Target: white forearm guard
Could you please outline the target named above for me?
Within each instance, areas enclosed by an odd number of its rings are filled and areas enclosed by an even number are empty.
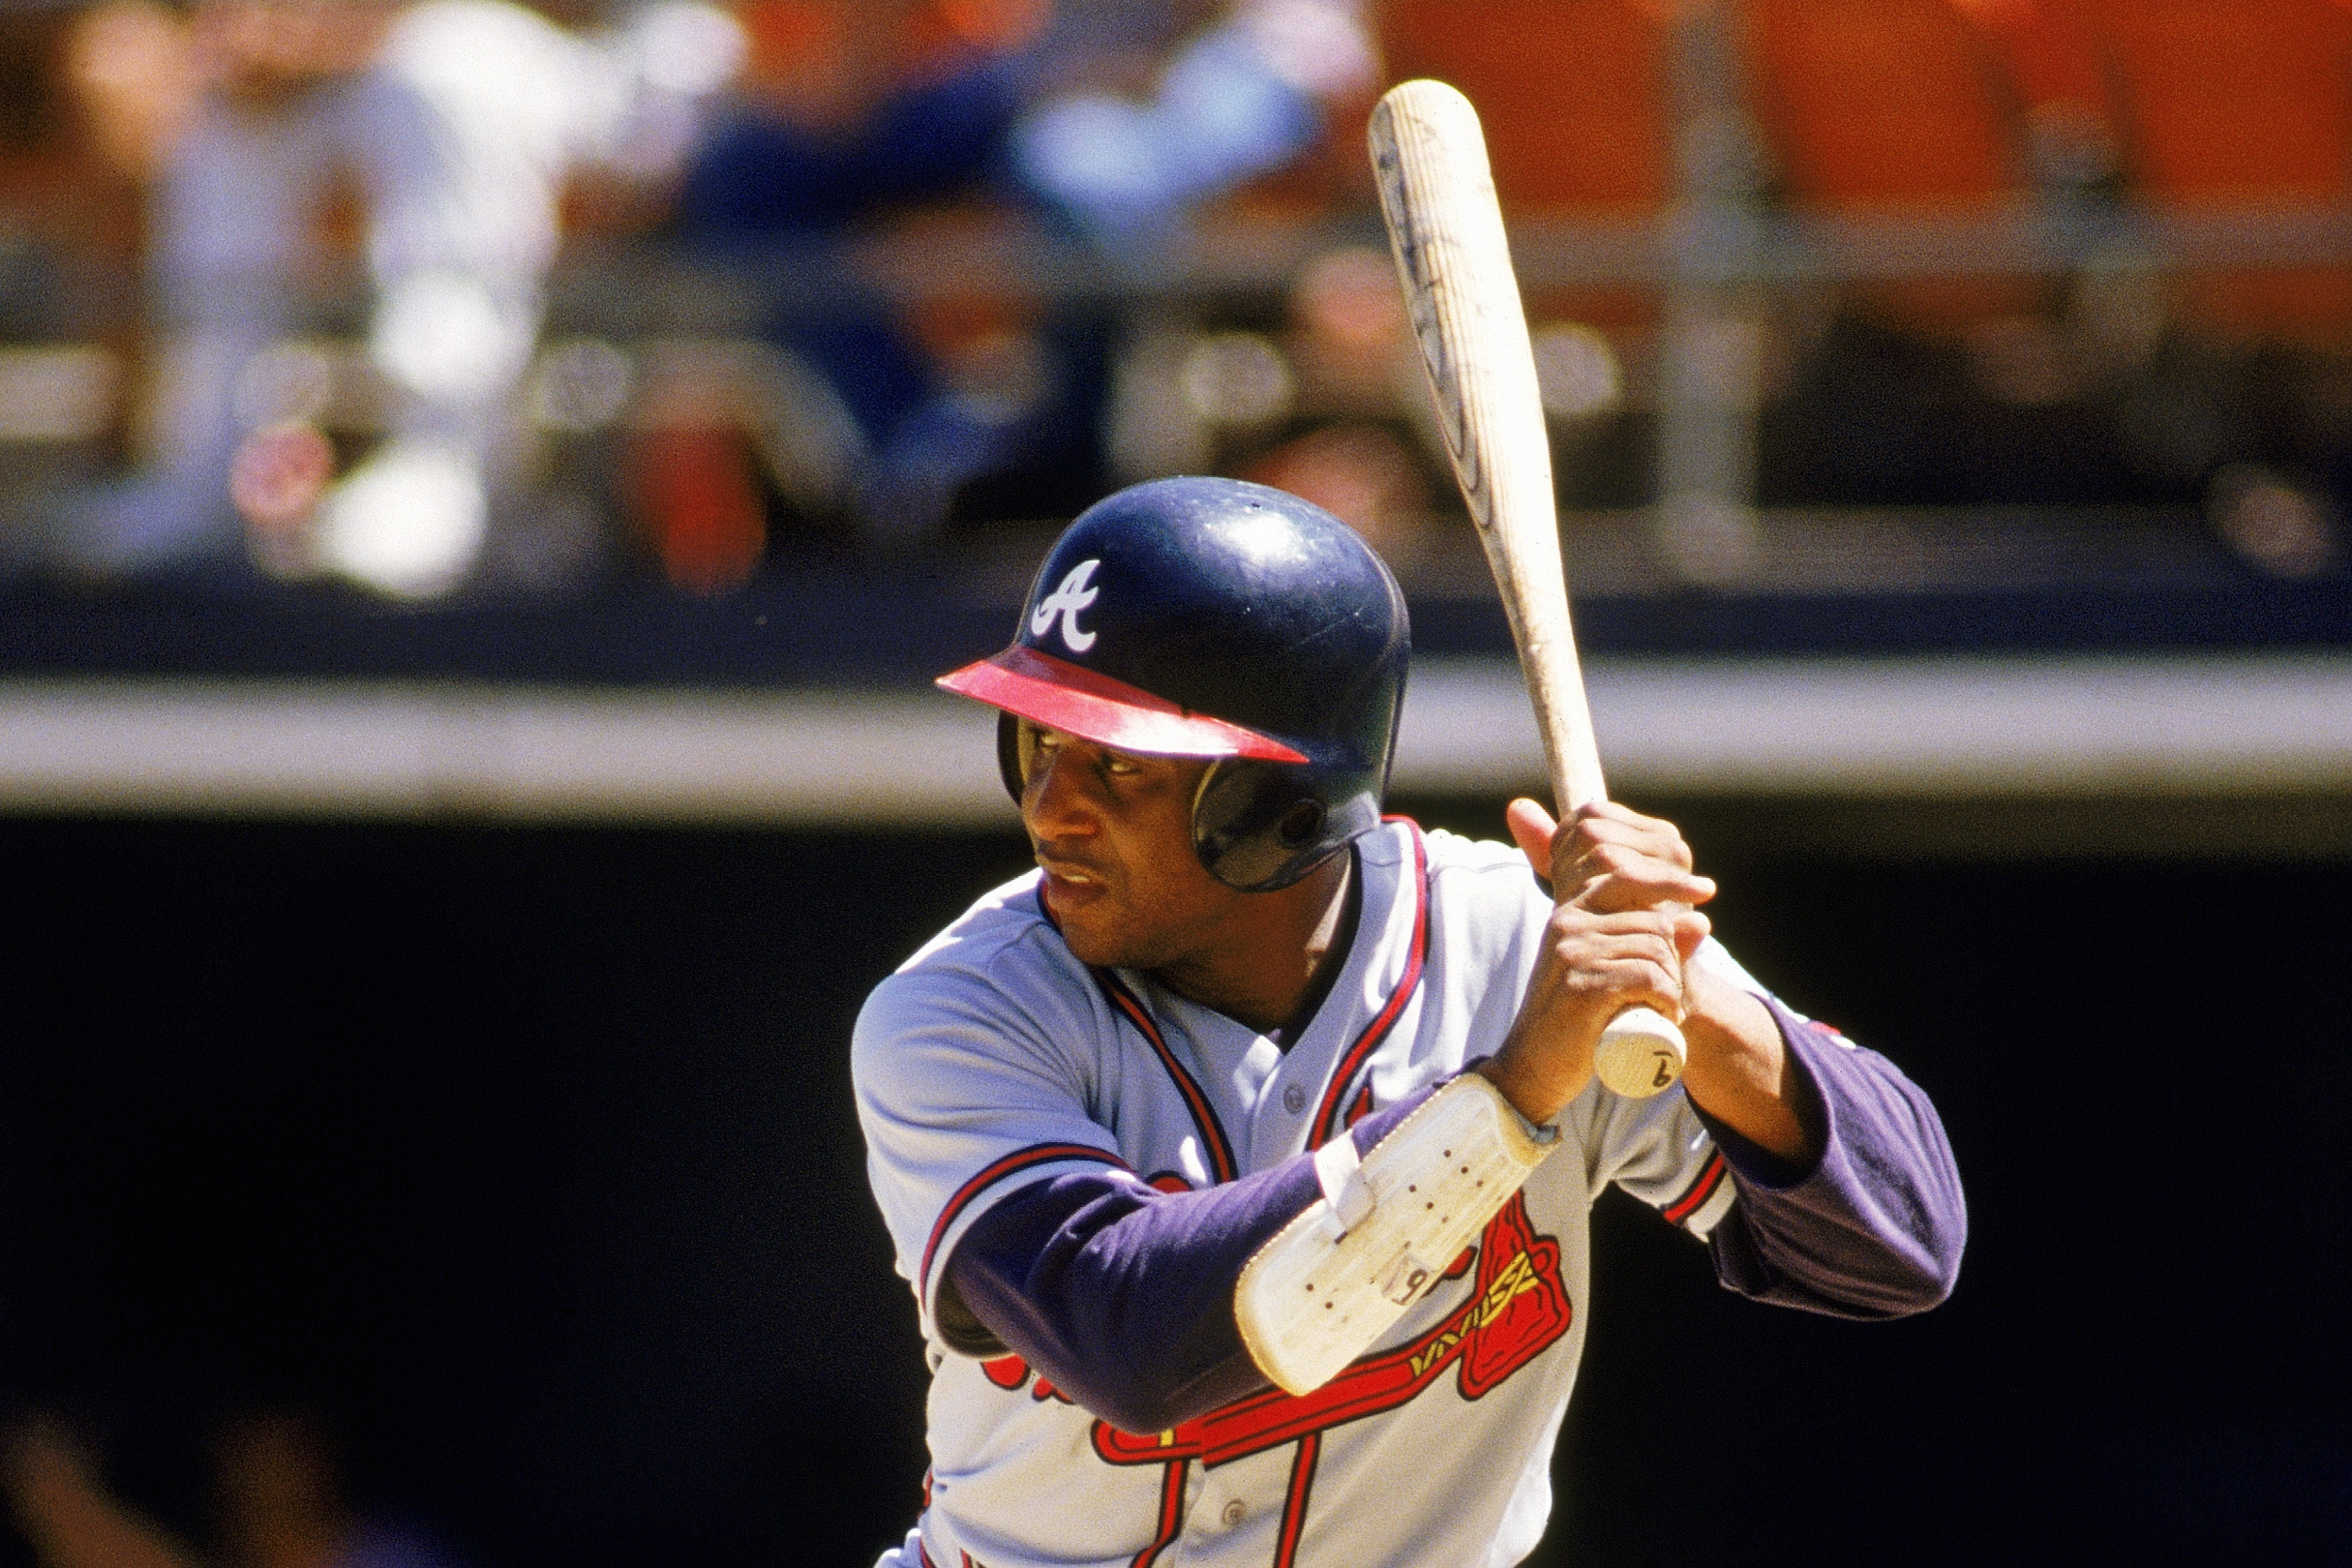
[[[1359,1161],[1345,1132],[1315,1153],[1323,1195],[1256,1252],[1238,1278],[1235,1309],[1242,1339],[1259,1369],[1285,1392],[1303,1396],[1326,1382],[1386,1332],[1499,1211],[1550,1151],[1527,1135],[1519,1115],[1489,1079],[1467,1072],[1434,1094]]]

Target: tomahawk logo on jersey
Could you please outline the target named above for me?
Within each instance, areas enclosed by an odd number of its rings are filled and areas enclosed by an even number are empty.
[[[1066,1171],[1115,1169],[1204,1187],[1282,1162],[1496,1048],[1514,1017],[1551,908],[1518,852],[1392,821],[1357,843],[1364,902],[1355,939],[1329,997],[1288,1049],[1132,972],[1093,972],[1075,960],[1040,912],[1033,875],[995,890],[879,988],[859,1024],[856,1063],[872,1179],[933,1348],[931,1502],[902,1563],[934,1562],[1148,1564],[1175,1559],[1290,1568],[1307,1543],[1329,1543],[1317,1559],[1347,1561],[1349,1538],[1387,1541],[1377,1560],[1508,1563],[1535,1547],[1549,1510],[1549,1453],[1582,1347],[1586,1210],[1601,1186],[1613,1181],[1703,1235],[1733,1201],[1721,1156],[1679,1092],[1638,1102],[1589,1089],[1561,1119],[1563,1146],[1370,1355],[1304,1399],[1269,1389],[1162,1433],[1125,1433],[1060,1397],[1015,1358],[958,1355],[936,1318],[943,1265],[974,1221],[1011,1193]],[[1398,1520],[1422,1521],[1409,1551],[1394,1541]],[[1751,984],[1718,947],[1702,958]],[[1051,1516],[1051,1556],[1034,1545]]]

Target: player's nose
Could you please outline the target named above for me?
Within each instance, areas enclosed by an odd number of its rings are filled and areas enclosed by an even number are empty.
[[[1022,812],[1031,833],[1041,840],[1090,834],[1100,828],[1099,808],[1087,787],[1089,771],[1074,746],[1059,746],[1043,752],[1030,767],[1022,800]]]

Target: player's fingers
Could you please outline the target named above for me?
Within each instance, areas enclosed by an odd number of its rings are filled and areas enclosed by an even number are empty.
[[[1683,962],[1687,963],[1693,958],[1711,931],[1711,922],[1706,915],[1694,911],[1684,911],[1675,915],[1674,922],[1674,940]]]
[[[1614,948],[1608,955],[1589,954],[1564,977],[1567,987],[1590,1007],[1597,1015],[1595,1027],[1628,1007],[1646,1006],[1669,1017],[1679,1017],[1684,1003],[1679,962],[1671,945],[1644,941],[1628,947]]]
[[[1674,864],[1669,845],[1643,830],[1613,819],[1592,815],[1594,808],[1582,808],[1557,829],[1552,847],[1552,882],[1571,896],[1594,878],[1645,859],[1657,859]]]
[[[1526,857],[1539,879],[1552,883],[1555,873],[1554,845],[1557,834],[1557,825],[1550,812],[1532,799],[1522,798],[1512,800],[1506,808],[1506,825],[1514,841]]]
[[[1674,852],[1678,846],[1644,837],[1591,839],[1579,832],[1563,832],[1555,852],[1573,857],[1577,864],[1590,870],[1616,870],[1643,862],[1654,862],[1688,876],[1697,875],[1686,857]]]
[[[1670,936],[1686,912],[1676,909],[1657,909],[1640,908],[1618,911],[1595,911],[1582,905],[1572,905],[1554,913],[1553,925],[1562,935],[1584,932],[1607,936],[1648,934]]]
[[[1629,1007],[1647,1006],[1673,1019],[1682,1015],[1682,956],[1675,935],[1680,916],[1653,910],[1602,915],[1565,904],[1554,911],[1547,930],[1547,946],[1528,993],[1528,1007],[1557,1022],[1549,1026],[1594,1038],[1611,1019]]]
[[[1704,903],[1716,895],[1715,882],[1673,862],[1618,846],[1602,846],[1582,859],[1577,879],[1562,885],[1576,889],[1572,901],[1597,914]]]
[[[1551,926],[1556,955],[1568,974],[1613,972],[1624,965],[1650,966],[1660,973],[1652,981],[1677,988],[1683,954],[1680,938],[1682,912],[1632,911],[1599,916],[1573,907],[1556,913]]]
[[[1614,801],[1590,802],[1570,815],[1569,828],[1592,843],[1613,842],[1634,845],[1689,869],[1695,863],[1690,850],[1675,825],[1664,819],[1645,816]]]
[[[1715,896],[1715,883],[1692,872],[1690,852],[1672,826],[1607,801],[1588,803],[1558,824],[1537,801],[1522,799],[1507,807],[1506,820],[1515,841],[1556,896],[1564,893],[1598,911],[1647,908],[1666,903],[1697,904]]]

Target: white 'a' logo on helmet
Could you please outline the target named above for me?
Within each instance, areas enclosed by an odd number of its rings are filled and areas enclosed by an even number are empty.
[[[1077,615],[1096,601],[1101,590],[1088,585],[1101,560],[1097,558],[1084,560],[1071,569],[1053,591],[1039,602],[1029,621],[1030,635],[1042,639],[1060,617],[1062,639],[1072,652],[1083,653],[1095,644],[1098,633],[1079,628]]]

